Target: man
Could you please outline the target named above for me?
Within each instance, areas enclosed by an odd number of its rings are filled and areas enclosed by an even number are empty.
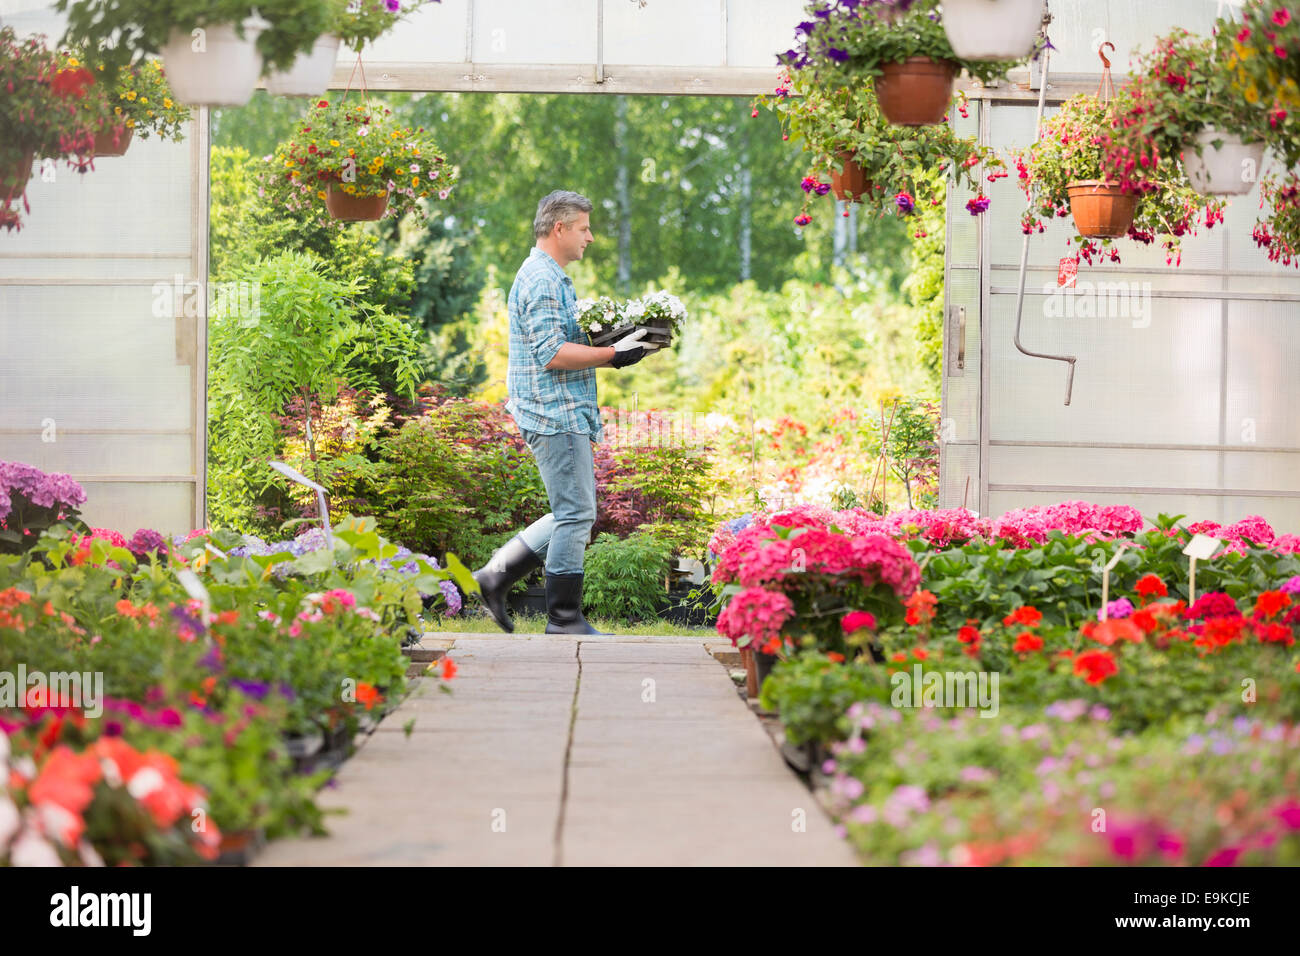
[[[596,516],[594,445],[603,438],[594,368],[633,365],[659,346],[639,343],[646,330],[631,332],[608,347],[591,347],[576,320],[577,297],[564,267],[580,259],[593,237],[590,226],[591,201],[573,191],[553,191],[540,201],[534,223],[536,245],[517,273],[508,298],[510,332],[506,406],[536,458],[552,510],[501,547],[485,567],[473,573],[489,611],[506,632],[514,631],[505,600],[512,585],[544,561],[548,615],[546,633],[605,634],[592,628],[582,615],[583,557]]]

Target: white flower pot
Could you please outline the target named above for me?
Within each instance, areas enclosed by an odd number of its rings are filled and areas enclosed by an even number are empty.
[[[200,39],[193,37],[190,31],[174,30],[162,50],[164,71],[177,100],[192,106],[225,106],[245,104],[250,98],[262,71],[262,58],[254,43],[261,30],[253,26],[245,26],[245,40],[237,36],[233,25],[207,26]]]
[[[1191,185],[1201,194],[1237,195],[1249,193],[1258,179],[1264,151],[1264,143],[1244,144],[1236,134],[1221,133],[1210,127],[1194,136],[1194,142],[1184,149],[1184,163]],[[1198,156],[1194,144],[1199,144],[1203,152]],[[1222,140],[1218,149],[1212,144],[1216,140]]]
[[[319,96],[327,90],[338,56],[338,50],[341,42],[338,36],[325,35],[318,38],[309,53],[300,53],[289,70],[274,73],[267,77],[267,88],[270,93],[285,96]]]
[[[1014,60],[1029,56],[1041,25],[1045,0],[942,0],[942,22],[950,44],[958,57],[968,60]]]

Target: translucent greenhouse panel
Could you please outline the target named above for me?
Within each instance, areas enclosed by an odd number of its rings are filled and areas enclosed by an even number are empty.
[[[1098,492],[1086,495],[1086,501],[1100,505],[1129,505],[1136,508],[1146,517],[1153,520],[1160,514],[1176,515],[1183,514],[1187,523],[1206,520],[1228,523],[1250,514],[1275,514],[1281,517],[1269,520],[1286,520],[1295,525],[1296,511],[1286,511],[1290,503],[1261,498],[1248,499],[1260,510],[1225,513],[1228,500],[1214,495],[1118,493]],[[1016,508],[1053,505],[1064,500],[1085,499],[1080,495],[1065,495],[1053,492],[995,491],[990,492],[989,516],[997,516]]]
[[[27,186],[30,208],[21,231],[0,234],[0,459],[25,461],[49,471],[67,472],[82,482],[89,497],[82,512],[91,525],[125,530],[152,527],[168,532],[189,530],[202,518],[200,500],[204,405],[203,332],[193,297],[185,315],[185,287],[196,279],[205,242],[206,209],[200,209],[199,144],[194,123],[182,143],[134,139],[124,157],[101,159],[84,176],[64,167],[48,167]]]
[[[1117,82],[1126,71],[1130,55],[1138,47],[1149,50],[1155,37],[1166,33],[1175,27],[1183,27],[1193,32],[1208,33],[1220,11],[1227,14],[1236,10],[1239,19],[1240,3],[1233,0],[1048,0],[1053,17],[1050,33],[1054,47],[1050,68],[1053,73],[1096,74],[1101,65],[1095,51],[1102,39],[1115,43],[1115,53],[1108,53]]]
[[[1085,488],[1090,487],[1215,488],[1219,482],[1218,452],[1205,450],[1169,449],[1142,449],[1139,456],[1130,448],[1067,447],[1030,445],[1004,446],[994,444],[990,450],[991,485],[1044,485]],[[1063,492],[1066,498],[1086,496],[1086,492]]]

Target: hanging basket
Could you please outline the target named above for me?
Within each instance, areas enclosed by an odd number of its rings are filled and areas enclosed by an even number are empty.
[[[33,150],[21,155],[20,159],[6,166],[0,166],[0,204],[4,203],[6,199],[13,201],[20,199],[25,193],[26,186],[31,177],[35,154]]]
[[[96,128],[94,132],[94,158],[117,157],[123,156],[127,150],[133,138],[133,127],[125,126],[121,133],[115,138],[114,124],[104,119]]]
[[[874,78],[875,90],[882,114],[894,125],[910,126],[931,125],[942,123],[951,103],[957,66],[952,61],[936,61],[926,57],[911,57],[902,62],[882,64],[883,75]]]
[[[338,36],[325,35],[317,39],[310,53],[300,53],[289,70],[277,72],[268,76],[266,86],[269,93],[285,96],[309,96],[314,97],[322,95],[328,87],[338,58],[338,50],[341,42]]]
[[[1078,233],[1087,238],[1117,238],[1126,235],[1134,219],[1138,198],[1136,194],[1124,191],[1118,183],[1095,180],[1085,180],[1072,183],[1067,186],[1071,210]]]
[[[831,172],[831,190],[837,200],[846,200],[852,202],[860,202],[862,197],[870,195],[873,187],[861,165],[854,160],[852,151],[839,152],[838,157],[842,163],[842,170]]]
[[[337,189],[331,184],[326,193],[326,207],[331,217],[337,220],[348,221],[373,221],[382,218],[387,209],[390,195],[387,191],[377,196],[354,196]]]
[[[202,50],[193,48],[199,41],[188,31],[174,29],[161,51],[166,76],[178,101],[194,106],[221,106],[242,105],[248,102],[262,72],[262,57],[254,45],[259,32],[255,27],[245,26],[245,39],[239,38],[232,24],[204,27]]]
[[[943,0],[942,24],[955,56],[968,61],[1019,60],[1030,55],[1040,28],[1045,4],[1043,0]]]
[[[1184,165],[1192,187],[1202,195],[1239,195],[1249,193],[1258,179],[1260,166],[1263,160],[1264,146],[1262,142],[1245,144],[1239,135],[1220,132],[1213,128],[1207,128],[1195,136],[1193,141],[1201,147],[1200,155],[1191,144],[1184,151]],[[1222,141],[1220,147],[1213,145],[1216,140]]]

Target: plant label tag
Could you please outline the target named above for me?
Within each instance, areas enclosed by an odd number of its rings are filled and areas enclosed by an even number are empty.
[[[1211,536],[1202,534],[1196,534],[1184,549],[1182,553],[1186,556],[1201,560],[1208,559],[1214,555],[1220,546],[1220,540]]]
[[[276,461],[270,461],[269,466],[276,470],[297,483],[304,485],[319,493],[323,493],[327,490],[320,485],[306,477],[290,466],[282,462]]]
[[[183,587],[190,597],[200,601],[205,608],[210,605],[209,593],[196,574],[191,570],[187,568],[177,571],[177,577]]]
[[[1078,267],[1078,261],[1071,257],[1061,258],[1058,267],[1058,287],[1072,288],[1076,286]]]

